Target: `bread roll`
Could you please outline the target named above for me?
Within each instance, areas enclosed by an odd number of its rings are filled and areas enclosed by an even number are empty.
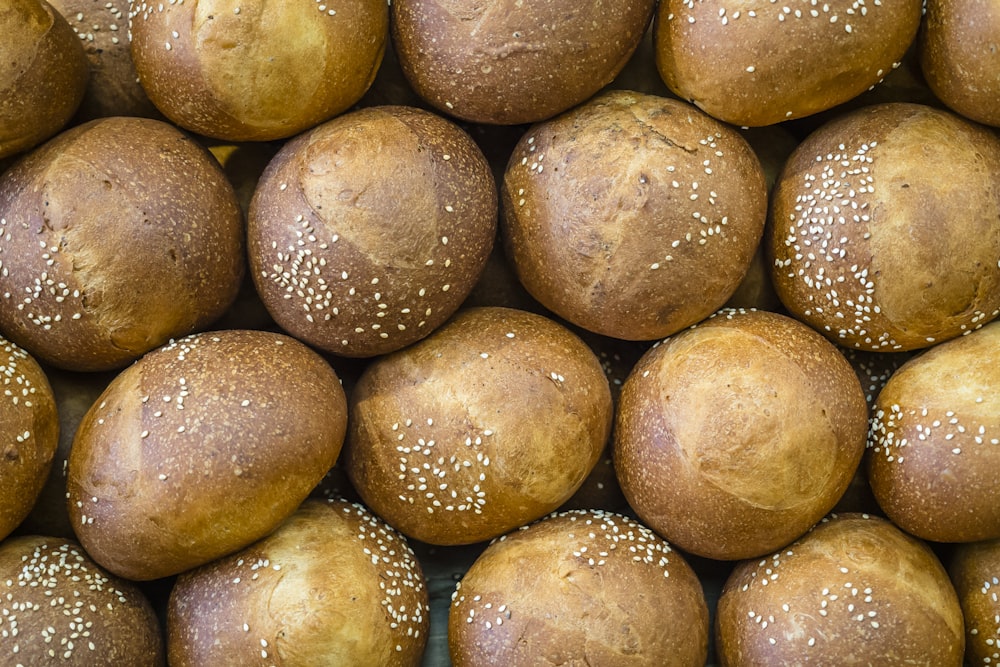
[[[239,552],[181,575],[171,592],[167,619],[169,660],[171,667],[236,664],[414,666],[420,665],[429,629],[428,595],[421,567],[406,540],[361,505],[308,500],[272,534]]]
[[[581,510],[552,515],[494,541],[471,566],[454,591],[449,613],[448,642],[453,666],[594,665],[705,666],[708,640],[708,610],[700,582],[683,557],[648,528],[630,518],[614,513]]]
[[[418,540],[439,545],[470,544],[495,537],[555,510],[574,493],[597,462],[611,429],[612,403],[607,380],[594,353],[572,333],[547,318],[527,312],[495,307],[466,309],[421,342],[371,362],[352,393],[350,425],[344,460],[345,471],[366,505],[401,532]]]
[[[624,91],[611,91],[551,120],[534,126],[522,138],[509,161],[502,188],[503,236],[516,273],[530,294],[560,317],[601,335],[631,340],[656,340],[702,320],[723,305],[743,279],[762,234],[768,199],[761,164],[746,142],[733,130],[680,101]]]
[[[182,572],[240,549],[269,533],[297,508],[337,459],[346,429],[346,400],[336,374],[321,357],[291,337],[266,332],[231,330],[194,335],[173,342],[149,354],[119,374],[81,421],[70,454],[67,487],[71,521],[83,546],[106,569],[133,580],[150,580]]]
[[[676,546],[688,552],[715,559],[733,560],[758,556],[785,545],[803,534],[833,507],[847,487],[863,455],[868,413],[860,385],[850,366],[834,346],[806,326],[790,318],[762,311],[722,311],[716,316],[657,345],[640,360],[624,385],[616,416],[614,450],[616,471],[627,501],[643,521]]]
[[[966,665],[994,665],[1000,658],[1000,579],[1000,539],[959,545],[952,554],[948,570],[960,602],[965,623]]]
[[[917,665],[962,666],[964,642],[962,613],[957,596],[940,561],[925,544],[906,534],[885,519],[851,514],[831,518],[785,549],[760,559],[739,564],[726,582],[718,602],[716,620],[716,642],[719,664],[728,667],[749,665],[788,666],[808,664],[829,665],[867,664],[889,666]]]
[[[779,297],[790,312],[844,347],[886,352],[920,349],[980,327],[1000,314],[1000,146],[1000,137],[949,112],[913,104],[885,104],[854,111],[826,124],[801,143],[788,162],[773,195],[767,241],[773,261],[773,277]]]

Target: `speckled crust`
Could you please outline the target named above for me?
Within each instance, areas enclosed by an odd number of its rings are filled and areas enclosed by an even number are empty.
[[[726,302],[745,275],[763,231],[767,205],[764,173],[754,152],[739,134],[684,102],[626,91],[611,91],[550,121],[532,127],[521,139],[510,158],[502,186],[503,235],[515,272],[530,294],[558,315],[590,331],[627,340],[652,340],[667,336],[708,316]]]
[[[71,522],[83,546],[105,569],[134,580],[148,580],[176,574],[242,548],[269,533],[298,507],[337,459],[344,438],[347,408],[344,392],[333,369],[316,353],[288,336],[259,331],[230,330],[194,335],[171,343],[147,355],[119,375],[82,419],[70,454],[67,487]]]
[[[0,178],[0,264],[5,287],[0,295],[0,330],[47,364],[72,370],[91,371],[119,368],[170,339],[203,328],[222,314],[236,296],[244,270],[242,217],[233,190],[213,157],[176,128],[154,119],[116,117],[92,121],[64,132],[20,160]]]
[[[55,398],[45,373],[24,350],[0,337],[0,383],[3,393],[3,406],[0,410],[0,541],[12,532],[30,512],[48,476],[56,450],[59,436],[59,425]]]
[[[611,429],[612,405],[608,382],[594,353],[567,329],[539,315],[505,308],[489,307],[464,310],[422,342],[371,362],[352,393],[350,426],[343,463],[351,481],[367,505],[405,535],[436,545],[468,544],[493,538],[555,510],[576,491],[598,460]]]
[[[666,84],[676,94],[723,121],[742,126],[764,126],[816,113],[851,99],[880,81],[897,64],[916,35],[921,15],[921,0],[867,3],[863,0],[833,0],[819,4],[805,0],[731,2],[727,0],[662,0],[657,11],[655,37],[657,67]]]
[[[285,667],[313,665],[367,665],[387,667],[419,666],[429,631],[428,595],[421,567],[405,539],[360,505],[345,502],[308,500],[269,537],[235,554],[181,575],[170,595],[167,624],[170,667],[196,667],[204,665],[279,665]]]
[[[980,327],[1000,313],[1000,139],[987,130],[951,113],[921,105],[899,103],[866,107],[829,122],[801,143],[786,165],[773,196],[767,238],[776,290],[789,311],[840,345],[866,350],[888,352],[920,349]]]
[[[990,0],[927,0],[926,15],[918,43],[921,69],[928,85],[938,98],[955,111],[973,120],[995,126],[1000,125],[1000,52],[996,36],[1000,31],[1000,5]]]
[[[928,547],[882,518],[847,514],[826,520],[795,543],[763,559],[740,563],[725,582],[716,610],[716,648],[721,667],[753,666],[772,667],[807,665],[858,665],[960,667],[964,646],[963,619],[957,596],[941,563]]]
[[[472,289],[483,270],[495,238],[497,215],[496,186],[485,158],[470,137],[455,124],[431,112],[407,107],[386,106],[363,109],[333,120],[289,142],[268,165],[252,200],[248,229],[248,247],[252,277],[270,314],[285,330],[316,347],[342,356],[369,357],[394,351],[423,338],[455,312]]]
[[[959,545],[955,549],[948,564],[948,572],[959,599],[965,621],[966,665],[995,665],[1000,659],[1000,539]]]
[[[861,387],[851,367],[835,347],[806,326],[786,316],[760,311],[723,311],[716,316],[655,346],[636,366],[623,387],[615,427],[615,465],[622,488],[632,508],[644,522],[684,551],[716,559],[727,560],[754,557],[775,550],[800,536],[833,507],[847,487],[863,455],[868,412]]]
[[[967,336],[943,343],[910,360],[892,375],[877,399],[870,425],[868,467],[873,493],[887,516],[903,529],[923,539],[946,542],[965,542],[1000,538],[1000,488],[997,484],[996,470],[1000,459],[1000,323],[993,323]]]
[[[616,77],[638,46],[653,14],[654,0],[599,0],[583,3],[573,0],[486,0],[395,0],[392,4],[392,36],[402,69],[416,92],[440,111],[477,123],[522,124],[547,119],[591,97]]]
[[[449,615],[448,634],[451,659],[455,667],[495,665],[501,667],[550,665],[627,667],[700,667],[706,663],[708,638],[708,610],[700,582],[682,556],[648,528],[625,516],[594,510],[555,514],[495,540],[470,567],[453,594]]]
[[[4,65],[0,70],[0,159],[32,148],[55,134],[67,124],[80,105],[89,80],[88,63],[79,39],[59,12],[43,0],[5,0],[0,10],[0,60]]]
[[[165,653],[159,624],[150,603],[135,585],[104,572],[74,540],[36,536],[24,536],[10,539],[0,544],[0,640],[0,664],[32,667],[56,664],[68,667],[116,667],[120,665],[139,667],[160,667],[164,665]]]
[[[233,141],[264,141],[292,136],[331,118],[357,102],[372,83],[384,53],[388,32],[388,6],[385,0],[334,0],[318,3],[313,0],[285,0],[277,3],[264,0],[202,0],[198,2],[160,2],[144,0],[131,2],[129,21],[132,55],[143,88],[160,111],[178,125],[206,136]]]

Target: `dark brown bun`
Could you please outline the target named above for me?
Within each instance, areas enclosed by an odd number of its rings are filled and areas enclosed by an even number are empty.
[[[996,665],[1000,659],[1000,589],[1000,539],[982,542],[970,543],[957,546],[951,556],[948,570],[960,602],[965,623],[966,665]]]
[[[496,186],[484,156],[468,135],[452,122],[430,112],[407,107],[371,107],[341,116],[289,142],[270,163],[255,192],[249,219],[248,243],[251,271],[264,304],[281,328],[311,345],[342,356],[365,357],[392,352],[423,338],[455,312],[477,281],[495,239],[497,210]]]
[[[747,9],[719,7],[719,3],[697,3],[684,0],[662,0],[656,18],[656,53],[658,70],[671,91],[719,119],[739,126],[763,126],[813,114],[847,101],[879,82],[901,59],[916,35],[921,15],[921,0],[903,0],[867,5],[860,3],[770,3]]]
[[[772,198],[767,242],[774,262],[772,270],[778,295],[790,312],[844,347],[889,352],[923,348],[980,327],[1000,312],[1000,138],[952,113],[914,104],[887,104],[859,109],[826,124],[801,143],[787,163]]]
[[[52,389],[44,372],[26,351],[0,337],[0,373],[3,395],[3,408],[0,412],[0,541],[12,532],[30,512],[48,476],[56,450],[59,436],[59,424],[56,404]]]
[[[0,71],[0,159],[34,147],[55,134],[67,124],[81,103],[89,80],[88,63],[79,39],[59,12],[43,0],[6,0],[0,9],[0,62],[4,63]]]
[[[726,581],[717,606],[716,641],[719,664],[726,667],[747,665],[790,666],[807,664],[828,665],[870,664],[889,667],[908,665],[961,666],[964,646],[963,620],[957,596],[941,563],[927,546],[883,519],[856,514],[838,516],[825,521],[792,545],[765,558],[739,564]]]
[[[308,500],[272,534],[237,553],[181,575],[170,594],[168,614],[168,656],[171,667],[214,665],[375,665],[387,667],[420,666],[429,628],[428,595],[421,567],[405,539],[360,505]]]
[[[760,311],[722,311],[716,316],[657,345],[636,365],[622,390],[615,427],[615,465],[625,498],[643,521],[676,546],[697,555],[726,560],[754,557],[775,550],[802,535],[833,507],[847,487],[863,455],[868,412],[859,383],[850,366],[835,347],[807,326],[782,315]]]
[[[919,41],[920,66],[928,85],[938,98],[955,111],[973,120],[995,126],[1000,125],[1000,52],[997,47],[997,35],[1000,31],[1000,7],[995,3],[982,0],[927,0],[925,18]]]
[[[667,336],[708,316],[724,304],[743,279],[762,234],[768,204],[764,176],[758,159],[741,135],[689,105],[675,100],[625,91],[610,91],[556,118],[532,127],[523,137],[511,156],[502,186],[503,232],[508,254],[523,285],[541,304],[574,324],[603,335],[630,340],[652,340]]]
[[[164,646],[159,624],[150,602],[135,585],[105,572],[74,540],[35,536],[21,536],[0,543],[0,649],[0,664],[29,666],[58,664],[70,667],[86,667],[124,665],[139,667],[158,667],[164,664]]]
[[[175,574],[236,551],[269,533],[296,509],[336,461],[346,429],[346,399],[335,372],[319,355],[290,337],[266,332],[231,330],[189,336],[151,352],[117,376],[81,421],[71,450],[67,484],[70,519],[84,548],[106,569],[133,580],[148,580]]]
[[[358,101],[372,83],[381,61],[388,36],[388,8],[385,0],[347,0],[337,4],[337,9],[306,0],[271,3],[261,0],[246,0],[231,9],[209,3],[187,2],[132,2],[129,18],[132,54],[141,84],[159,110],[177,125],[206,136],[233,141],[264,141],[292,136],[333,117]]]
[[[892,375],[876,399],[869,437],[868,472],[873,491],[884,513],[904,530],[924,539],[945,542],[966,542],[1000,538],[1000,491],[995,470],[1000,461],[1000,367],[997,363],[997,351],[1000,347],[1000,323],[994,323],[966,336],[943,343],[908,361]]]
[[[651,0],[618,0],[598,6],[567,0],[549,0],[529,2],[518,0],[493,0],[486,2],[427,0],[394,0],[392,7],[392,38],[404,73],[416,92],[438,110],[476,123],[521,124],[547,119],[591,97],[617,76],[639,44],[650,21],[655,3]]]
[[[497,539],[476,560],[456,587],[449,612],[448,641],[453,666],[603,665],[703,666],[707,662],[709,615],[701,583],[685,560],[652,530],[620,514],[583,510],[556,514]]]
[[[423,341],[370,363],[352,393],[350,428],[343,462],[351,482],[366,504],[402,533],[431,544],[449,545],[473,543],[493,538],[555,510],[575,492],[598,460],[611,428],[612,406],[608,382],[594,353],[569,330],[542,316],[506,308],[475,308],[462,311]]]
[[[169,124],[150,119],[117,117],[97,120],[70,129],[31,152],[0,177],[0,248],[4,285],[0,300],[0,330],[47,364],[72,370],[105,370],[121,367],[170,339],[202,329],[222,314],[236,296],[244,269],[242,218],[233,190],[215,160],[187,136]]]

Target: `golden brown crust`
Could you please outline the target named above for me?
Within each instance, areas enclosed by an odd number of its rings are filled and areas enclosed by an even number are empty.
[[[596,463],[610,432],[612,404],[607,380],[592,350],[565,328],[539,315],[503,308],[475,308],[462,311],[422,342],[371,362],[352,394],[350,428],[343,463],[352,483],[369,507],[406,535],[433,544],[468,544],[492,538],[552,511],[572,495]]]
[[[431,112],[405,107],[371,107],[339,117],[287,143],[265,170],[252,202],[248,228],[248,247],[252,277],[265,304],[277,323],[297,337],[324,350],[343,356],[366,357],[395,351],[424,337],[456,311],[481,274],[496,235],[497,189],[485,158],[468,135],[453,123]]]
[[[727,7],[721,0],[690,2],[683,0],[665,0],[659,4],[655,34],[657,67],[670,90],[718,119],[740,126],[762,126],[810,115],[849,100],[877,83],[897,64],[916,35],[921,15],[920,0],[904,0],[866,5],[853,0],[834,0],[820,4],[803,0],[782,3],[755,1]]]
[[[863,455],[867,416],[863,393],[851,367],[834,346],[806,326],[790,318],[761,311],[723,311],[718,315],[656,346],[640,360],[624,386],[615,425],[615,463],[621,485],[630,504],[644,522],[683,550],[716,559],[748,558],[772,551],[799,537],[832,508],[847,487]]]
[[[708,645],[708,611],[700,582],[682,556],[648,528],[626,516],[595,510],[555,514],[495,540],[475,561],[456,588],[449,611],[448,640],[453,665],[535,666],[539,665],[704,666]]]
[[[392,36],[403,71],[417,93],[440,111],[477,123],[524,124],[548,118],[586,100],[616,77],[638,46],[652,16],[654,4],[651,0],[616,0],[612,2],[580,3],[573,0],[490,0],[484,3],[467,0],[397,0],[392,3]]]
[[[760,162],[746,142],[734,131],[683,102],[626,91],[610,91],[556,118],[532,127],[523,137],[511,156],[502,186],[503,232],[508,254],[522,283],[536,299],[561,317],[598,334],[632,340],[652,340],[669,335],[710,315],[732,295],[746,272],[762,234],[768,198]]]
[[[960,545],[955,548],[948,565],[948,571],[960,602],[965,622],[966,654],[966,665],[995,665],[1000,658],[1000,582],[1000,541],[992,540]]]
[[[229,306],[237,292],[244,269],[242,217],[233,190],[215,160],[191,139],[169,124],[150,119],[117,117],[96,120],[66,131],[22,159],[0,178],[0,257],[5,284],[0,300],[0,325],[10,338],[47,363],[62,368],[91,371],[118,368],[172,338],[206,327]]]
[[[82,544],[100,564],[113,572],[137,580],[154,579],[181,572],[237,550],[270,532],[297,508],[335,462],[346,430],[346,399],[335,372],[318,354],[288,336],[259,331],[232,330],[199,334],[175,341],[149,354],[121,373],[84,417],[78,429],[70,455],[67,488],[71,521]]]
[[[752,665],[785,666],[808,664],[853,664],[961,666],[964,644],[962,613],[954,590],[941,563],[925,544],[906,534],[884,519],[862,515],[842,515],[825,521],[792,545],[762,559],[740,563],[725,582],[716,611],[716,647],[720,666]]]
[[[271,535],[243,550],[180,576],[170,595],[168,614],[169,664],[174,667],[214,664],[349,665],[378,665],[388,667],[419,666],[429,631],[428,595],[421,567],[405,539],[360,505],[345,502],[309,500]]]
[[[289,137],[329,119],[357,102],[372,83],[382,58],[388,34],[388,7],[385,0],[341,0],[336,8],[309,0],[286,0],[282,2],[244,0],[238,4],[220,1],[184,2],[132,1],[129,18],[132,54],[142,86],[162,113],[180,126],[210,137],[235,141],[260,141]]]

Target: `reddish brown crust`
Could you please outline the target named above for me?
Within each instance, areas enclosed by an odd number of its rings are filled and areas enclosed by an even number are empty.
[[[965,622],[966,665],[993,665],[1000,659],[1000,561],[1000,540],[991,540],[982,542],[959,545],[952,554],[947,568],[960,602]]]

